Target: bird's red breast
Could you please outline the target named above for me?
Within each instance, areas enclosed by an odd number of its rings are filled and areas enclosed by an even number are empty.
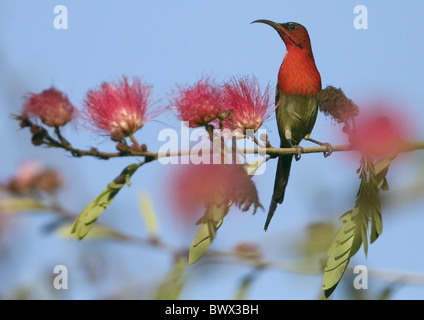
[[[316,67],[312,52],[302,52],[307,48],[300,48],[291,46],[287,48],[287,51],[284,59],[279,71],[278,78],[281,89],[284,94],[310,96],[315,96],[321,89],[321,77],[319,72]]]

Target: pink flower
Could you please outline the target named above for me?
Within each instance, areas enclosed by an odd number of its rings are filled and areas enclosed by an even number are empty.
[[[37,117],[45,124],[52,127],[58,127],[66,124],[73,119],[72,117],[76,109],[71,103],[65,94],[58,90],[52,87],[52,88],[45,90],[38,94],[29,93],[23,109],[23,115],[26,117]]]
[[[176,173],[170,187],[173,199],[176,207],[183,217],[190,218],[195,215],[206,206],[214,204],[228,206],[231,202],[244,211],[248,211],[253,203],[255,213],[258,207],[262,207],[259,200],[255,184],[247,174],[243,166],[234,164],[202,164],[196,165],[192,164],[182,166]]]
[[[61,176],[57,170],[45,168],[38,162],[32,160],[27,162],[26,162],[20,166],[17,172],[9,181],[7,185],[9,191],[19,194],[27,194],[37,192],[47,192],[51,193],[58,190],[63,184]]]
[[[207,125],[212,121],[218,118],[221,114],[225,110],[221,102],[221,88],[213,83],[207,78],[200,79],[194,86],[179,87],[177,93],[173,98],[172,104],[178,110],[178,116],[180,120],[189,122],[189,127],[198,127]]]
[[[256,132],[266,119],[270,117],[275,108],[274,104],[271,102],[268,85],[262,95],[259,83],[255,77],[243,77],[239,79],[234,78],[229,82],[224,85],[223,92],[223,102],[225,105],[227,110],[232,110],[232,117],[226,121],[224,126],[230,130],[241,129],[245,135],[247,130],[250,129]]]
[[[101,132],[106,134],[110,134],[112,140],[117,141],[121,140],[125,137],[133,134],[144,125],[146,121],[150,120],[154,115],[148,114],[148,110],[150,102],[151,86],[144,85],[139,79],[135,78],[130,85],[127,78],[123,76],[123,81],[119,82],[103,83],[99,89],[89,91],[84,102],[85,108],[85,116],[89,122],[93,125]]]
[[[25,162],[19,166],[19,168],[17,172],[13,178],[13,181],[22,186],[29,187],[33,185],[33,181],[35,181],[37,177],[43,170],[42,164],[39,162],[34,160],[30,160],[30,161]]]
[[[353,146],[363,153],[379,157],[384,157],[391,156],[400,151],[404,144],[411,134],[411,121],[407,121],[404,114],[387,107],[383,108],[379,106],[362,112],[356,122],[356,130],[351,135],[351,141]]]
[[[274,109],[270,99],[268,86],[263,94],[256,78],[243,77],[239,79],[233,79],[229,82],[221,86],[214,84],[207,78],[202,79],[192,86],[186,87],[180,87],[178,93],[174,98],[173,104],[178,111],[178,118],[184,121],[189,121],[189,127],[195,127],[204,126],[212,123],[215,127],[219,127],[220,121],[224,120],[224,127],[231,130],[240,129],[245,133],[248,128],[257,131],[262,124],[272,113]],[[232,110],[232,118],[228,116]]]

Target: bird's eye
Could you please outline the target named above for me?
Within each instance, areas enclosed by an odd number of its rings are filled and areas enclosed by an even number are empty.
[[[291,23],[288,24],[288,29],[291,30],[295,30],[296,28],[295,24]]]

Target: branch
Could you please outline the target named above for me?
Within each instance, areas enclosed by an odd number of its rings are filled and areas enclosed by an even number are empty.
[[[70,145],[64,145],[52,138],[48,140],[51,142],[48,146],[62,148],[71,153],[75,157],[90,156],[106,160],[111,158],[126,157],[147,157],[155,160],[166,157],[172,157],[189,156],[192,152],[189,150],[161,152],[141,151],[128,149],[128,151],[112,152],[102,152],[95,148],[92,148],[88,150],[84,150],[75,148]],[[294,148],[247,148],[245,149],[238,149],[238,152],[246,154],[266,154],[273,157],[290,154],[295,155],[298,151]],[[409,152],[417,150],[424,150],[424,141],[422,142],[411,142],[406,144],[399,152]],[[308,147],[302,148],[302,154],[319,153],[323,153],[327,151],[327,146],[315,146],[313,147]],[[333,145],[333,152],[355,151],[354,147],[347,145]],[[210,148],[209,153],[213,154],[214,151]]]
[[[148,157],[150,161],[165,157],[171,157],[190,156],[191,150],[160,152],[151,152],[141,148],[141,147],[134,137],[129,137],[134,144],[134,148],[130,147],[125,143],[118,143],[118,152],[103,152],[93,147],[88,150],[79,149],[74,147],[62,136],[59,128],[55,127],[54,131],[58,139],[53,138],[46,129],[34,123],[27,119],[21,127],[30,127],[33,137],[33,143],[37,145],[45,145],[49,147],[61,148],[69,152],[75,157],[89,156],[107,160],[112,158],[125,157]],[[266,154],[273,157],[290,154],[295,155],[298,151],[294,148],[271,148],[273,147],[261,148],[254,148],[238,149],[237,152],[247,154]],[[403,147],[399,152],[407,152],[424,149],[424,141],[420,142],[411,142],[405,143]],[[315,153],[323,153],[328,151],[326,146],[309,147],[301,148],[302,154]],[[353,146],[345,144],[346,145],[336,145],[332,146],[333,152],[352,151],[356,150]],[[21,116],[13,115],[16,119],[21,120]],[[213,154],[214,150],[210,149],[210,154]],[[261,146],[257,140],[256,143]]]
[[[238,265],[249,266],[255,269],[272,269],[299,274],[310,275],[317,275],[322,274],[323,269],[319,265],[301,264],[283,260],[273,261],[268,261],[261,259],[260,255],[249,252],[242,252],[234,250],[229,251],[219,250],[209,250],[204,256],[209,258],[209,263]],[[405,271],[390,270],[371,268],[367,268],[369,276],[389,282],[424,286],[424,273]],[[127,243],[142,247],[152,247],[176,256],[186,251],[175,246],[157,239],[133,237],[128,235],[125,239],[115,239],[118,240],[123,240]],[[350,266],[346,268],[353,273],[354,267]]]

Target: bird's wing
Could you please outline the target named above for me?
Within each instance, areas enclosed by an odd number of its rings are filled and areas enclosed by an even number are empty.
[[[277,109],[280,100],[281,88],[280,83],[279,85],[279,81],[277,81],[277,83],[275,93],[275,105]]]

